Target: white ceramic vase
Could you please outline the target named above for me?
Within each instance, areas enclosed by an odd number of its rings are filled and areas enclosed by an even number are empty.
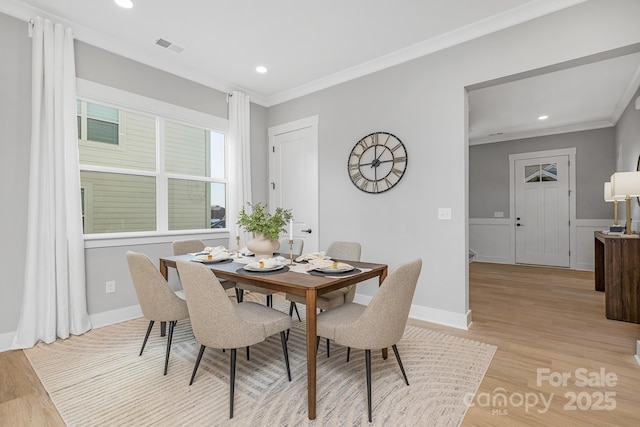
[[[275,252],[279,249],[280,245],[279,240],[270,240],[266,238],[261,234],[257,233],[254,233],[254,238],[247,242],[247,248],[255,254],[255,259],[258,260],[266,258],[271,258]]]

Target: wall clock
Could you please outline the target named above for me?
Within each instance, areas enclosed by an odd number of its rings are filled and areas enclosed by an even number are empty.
[[[407,166],[407,153],[405,147],[399,138],[389,132],[374,132],[360,139],[352,149],[348,159],[348,172],[353,184],[362,191],[375,194],[387,191],[395,186],[401,179],[405,173]]]

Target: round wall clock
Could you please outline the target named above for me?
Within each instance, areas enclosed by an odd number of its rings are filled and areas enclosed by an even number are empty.
[[[394,187],[402,179],[407,167],[407,153],[405,147],[399,138],[389,132],[376,132],[368,135],[359,140],[352,149],[348,159],[348,173],[354,185],[361,190],[368,193],[382,193]]]

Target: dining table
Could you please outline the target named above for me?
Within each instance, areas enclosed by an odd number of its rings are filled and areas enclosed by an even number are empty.
[[[388,273],[388,266],[384,264],[349,261],[343,261],[355,267],[353,271],[333,275],[329,274],[315,274],[311,271],[306,271],[303,264],[289,264],[278,270],[265,272],[248,271],[243,268],[255,259],[251,257],[234,257],[226,261],[205,264],[220,279],[252,285],[278,292],[282,292],[305,297],[306,301],[306,341],[307,363],[308,418],[313,421],[316,417],[316,347],[317,325],[317,297],[326,293],[353,285],[371,279],[378,278],[378,285],[382,284]],[[195,261],[193,255],[185,255],[159,257],[159,270],[167,280],[169,268],[175,268],[178,260]],[[382,349],[383,357],[387,357],[387,349]]]

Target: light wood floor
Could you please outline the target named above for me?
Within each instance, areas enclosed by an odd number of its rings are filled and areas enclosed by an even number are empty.
[[[604,316],[604,294],[594,291],[593,273],[558,269],[479,263],[472,263],[470,267],[470,306],[473,312],[473,326],[467,331],[411,320],[410,324],[438,330],[449,334],[496,345],[498,349],[462,426],[640,426],[640,366],[635,362],[636,340],[640,339],[640,325],[609,320]],[[60,426],[64,424],[22,351],[0,352],[0,426]],[[538,381],[538,370],[545,370],[553,378],[566,372],[570,374],[564,384],[554,386],[547,380]],[[610,382],[603,386],[592,384],[581,386],[582,377]],[[507,405],[500,406],[499,396],[507,396]],[[528,409],[522,401],[527,399],[532,404]],[[600,376],[602,369],[609,378]],[[612,393],[604,401],[605,392]],[[614,406],[614,410],[598,409]],[[613,374],[617,379],[613,385]]]

